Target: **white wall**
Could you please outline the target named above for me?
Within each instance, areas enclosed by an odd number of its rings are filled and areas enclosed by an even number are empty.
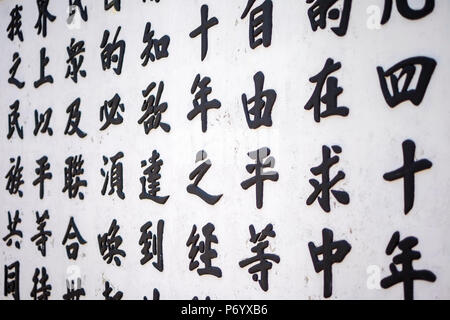
[[[158,2],[122,1],[122,12],[104,11],[103,1],[82,1],[88,7],[89,22],[81,21],[79,29],[70,29],[66,23],[68,1],[50,1],[49,11],[58,18],[48,25],[48,37],[38,36],[34,27],[38,14],[35,1],[0,1],[0,36],[3,44],[0,64],[1,174],[5,176],[10,167],[9,158],[21,155],[24,168],[23,198],[11,195],[5,190],[6,178],[0,193],[0,236],[7,235],[7,211],[20,210],[24,236],[20,251],[0,240],[1,287],[4,283],[3,265],[20,260],[21,298],[28,300],[35,268],[46,266],[53,289],[50,299],[61,299],[65,291],[66,268],[74,263],[81,268],[86,298],[100,299],[107,280],[128,299],[141,299],[158,287],[162,299],[190,299],[194,296],[216,299],[318,299],[323,297],[323,274],[314,271],[307,244],[310,240],[321,244],[321,230],[325,227],[332,229],[336,240],[346,239],[353,247],[343,262],[333,266],[333,299],[403,299],[402,284],[387,290],[367,289],[367,269],[371,265],[380,266],[382,278],[388,275],[391,258],[384,253],[391,236],[398,229],[402,237],[417,236],[422,257],[415,265],[416,269],[429,269],[438,277],[435,283],[415,281],[415,298],[450,298],[449,247],[448,243],[450,174],[448,83],[450,49],[447,36],[450,2],[438,0],[431,15],[416,21],[406,20],[394,8],[390,21],[379,29],[366,26],[371,16],[365,11],[371,4],[383,8],[384,0],[354,1],[346,37],[337,37],[329,28],[312,32],[306,12],[309,6],[305,1],[274,1],[272,45],[251,50],[248,43],[248,18],[240,20],[246,1],[186,1],[164,0]],[[377,65],[387,68],[404,59],[420,55],[431,57],[438,63],[420,107],[406,101],[392,110],[388,107],[381,92],[376,70]],[[350,193],[350,205],[341,205],[333,197],[331,213],[324,213],[317,202],[307,207],[306,198],[312,193],[310,168],[321,163],[321,146],[335,144],[342,146],[340,161],[332,171],[343,170],[347,177],[336,186]],[[312,112],[303,108],[315,87],[307,80],[320,71],[328,56],[343,64],[335,74],[344,90],[337,103],[350,107],[349,117],[329,117],[316,124]],[[248,227],[252,223],[259,230],[271,222],[277,235],[268,251],[278,254],[282,260],[269,271],[269,291],[264,293],[246,270],[238,266],[238,261],[251,256]],[[200,229],[209,221],[215,225],[219,244],[213,247],[219,253],[213,264],[221,268],[224,277],[200,276],[189,268],[187,240],[194,223]],[[416,141],[416,159],[428,158],[434,167],[416,175],[416,191],[414,207],[408,215],[403,214],[403,181],[386,182],[382,175],[402,165],[401,144],[406,138]],[[272,113],[273,127],[253,130],[247,128],[240,95],[254,96],[253,74],[264,71],[266,89],[275,89],[278,96]],[[255,189],[243,190],[239,184],[249,177],[244,166],[251,162],[246,153],[265,146],[271,149],[280,180],[264,184],[264,207],[259,211],[255,205]],[[152,81],[165,83],[162,100],[169,104],[162,120],[171,126],[170,134],[158,129],[147,135],[137,121],[141,117],[142,91]],[[150,219],[155,225],[160,218],[164,220],[164,272],[159,272],[150,263],[140,266],[139,228]],[[208,131],[202,134],[199,116],[190,122],[185,118],[192,106],[191,85],[197,73],[211,77],[212,98],[220,99],[222,108],[208,112]],[[141,170],[140,161],[149,158],[153,149],[157,149],[163,161],[160,195],[171,195],[165,206],[139,199]],[[110,30],[112,38],[118,25],[123,27],[119,37],[127,42],[122,75],[102,70],[100,59],[100,42],[105,29]],[[125,200],[101,195],[103,155],[111,156],[123,150]],[[199,185],[212,194],[224,193],[223,198],[212,207],[186,191],[189,173],[195,168],[195,154],[201,149],[206,150],[213,166]],[[126,254],[121,267],[106,264],[99,252],[97,236],[107,231],[113,218],[117,219]],[[65,158],[82,153],[84,160],[85,200],[71,199],[63,192]],[[144,48],[141,37],[149,20],[157,38],[170,35],[169,57],[142,67],[139,56]],[[76,84],[65,78],[67,47],[72,37],[85,41],[84,68],[88,74]],[[110,99],[117,92],[125,103],[124,124],[100,131],[99,110],[105,99]],[[205,61],[200,62],[200,38],[191,39],[188,34],[200,24],[200,6],[208,3],[210,15],[219,18],[219,24],[209,30],[209,50]],[[69,261],[61,242],[71,216],[75,217],[79,230],[88,243],[80,248],[77,262]],[[36,233],[35,212],[49,209],[50,217],[47,226],[53,233],[47,246],[47,256],[43,258],[29,238]],[[80,127],[89,135],[83,139],[63,134],[67,119],[66,108],[77,97],[81,98],[82,117]],[[35,161],[45,154],[49,158],[53,179],[47,182],[44,201],[39,199],[38,188],[33,186]],[[6,31],[10,12],[17,2],[24,4],[22,15],[24,42],[8,40]],[[20,100],[20,121],[24,128],[24,139],[6,139],[9,107],[16,99]],[[42,111],[53,108],[51,124],[55,134],[34,136],[34,109]],[[32,85],[39,75],[39,49],[45,46],[50,60],[46,70],[55,81],[36,89]],[[27,82],[22,91],[7,83],[13,55],[17,50],[23,60],[16,77]]]

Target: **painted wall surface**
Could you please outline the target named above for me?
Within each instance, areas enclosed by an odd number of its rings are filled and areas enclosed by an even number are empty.
[[[333,230],[335,240],[346,240],[352,248],[342,262],[333,265],[332,299],[403,299],[402,283],[387,289],[380,289],[378,281],[390,275],[389,265],[399,249],[390,256],[384,253],[393,233],[399,230],[401,239],[412,235],[420,241],[415,248],[423,255],[413,263],[416,269],[433,271],[436,282],[414,281],[414,299],[450,299],[450,249],[448,240],[450,192],[450,112],[447,85],[450,81],[450,48],[448,37],[450,1],[437,1],[430,15],[411,21],[400,14],[395,4],[389,22],[380,26],[384,5],[383,0],[353,1],[346,36],[339,37],[330,29],[335,22],[328,20],[326,28],[313,31],[307,14],[310,4],[293,0],[273,1],[273,25],[271,46],[249,47],[249,16],[241,19],[247,0],[122,1],[121,10],[105,10],[103,1],[82,0],[88,11],[88,21],[82,20],[77,10],[74,21],[68,23],[69,1],[49,1],[48,9],[57,19],[47,24],[47,36],[38,35],[34,27],[38,18],[36,1],[2,0],[0,4],[0,38],[2,44],[0,66],[0,172],[2,176],[0,195],[0,237],[8,235],[8,212],[20,211],[22,237],[19,249],[0,240],[0,288],[5,288],[4,267],[20,261],[20,299],[30,299],[35,269],[45,267],[52,287],[50,299],[61,299],[66,292],[66,278],[73,268],[79,271],[86,294],[82,299],[102,299],[106,280],[127,299],[152,298],[153,289],[157,288],[162,299],[205,299],[206,295],[214,299],[323,299],[324,274],[315,272],[307,243],[322,244],[322,228]],[[390,109],[383,96],[376,68],[380,66],[386,70],[402,60],[418,56],[433,58],[437,63],[422,102],[417,106],[408,100]],[[337,105],[349,107],[348,117],[333,116],[314,121],[313,111],[303,108],[316,87],[308,80],[322,69],[328,57],[342,64],[341,68],[332,74],[343,89]],[[308,180],[316,178],[309,170],[322,162],[323,145],[342,147],[338,162],[330,171],[331,179],[342,169],[346,175],[333,189],[348,192],[351,202],[345,206],[330,195],[331,212],[324,212],[317,200],[309,206],[306,201],[314,189]],[[258,232],[271,222],[277,237],[271,238],[266,252],[280,257],[269,272],[269,288],[266,292],[238,262],[253,256],[249,228],[252,224]],[[186,243],[195,223],[202,239],[201,228],[210,221],[215,227],[217,257],[211,263],[222,270],[221,278],[189,270],[189,248]],[[265,74],[264,89],[274,89],[277,96],[272,112],[272,126],[250,129],[246,122],[241,96],[252,97],[255,93],[253,77],[259,70]],[[415,160],[427,159],[433,163],[431,168],[415,174],[415,196],[413,209],[405,216],[403,179],[389,182],[382,178],[384,174],[403,165],[402,144],[408,138],[416,144]],[[273,170],[279,173],[278,181],[264,181],[264,207],[256,208],[254,185],[245,191],[239,184],[250,177],[245,165],[255,163],[246,153],[268,146],[275,160]],[[152,82],[158,83],[165,82],[160,102],[168,102],[161,121],[170,124],[170,133],[158,128],[146,133],[138,121],[142,115],[143,91]],[[149,220],[154,233],[159,219],[165,221],[163,244],[164,271],[160,272],[149,262],[141,266],[140,227]],[[207,98],[220,100],[221,108],[208,110],[207,131],[202,133],[200,115],[189,122],[186,115],[193,108],[191,86],[197,74],[210,77],[212,92]],[[158,150],[162,162],[159,196],[171,195],[164,205],[139,198],[143,173],[140,161],[149,159],[153,150]],[[118,25],[121,29],[118,39],[127,42],[121,74],[102,69],[100,45],[104,30],[109,30],[113,39]],[[100,253],[97,236],[107,232],[113,219],[117,219],[126,257],[121,257],[121,265],[107,264]],[[198,185],[211,194],[224,194],[214,206],[186,191],[190,174],[197,166],[196,153],[204,149],[213,165]],[[104,165],[103,156],[110,157],[123,151],[123,200],[116,195],[102,195]],[[63,191],[65,159],[82,154],[83,160],[84,199],[71,199]],[[145,47],[142,40],[146,22],[150,22],[155,37],[170,36],[169,56],[142,66],[141,54]],[[71,37],[85,42],[83,68],[87,75],[76,83],[65,77]],[[101,131],[100,107],[117,93],[121,96],[123,123]],[[209,17],[216,17],[219,23],[208,30],[209,43],[206,58],[201,62],[201,37],[191,38],[188,34],[200,25],[200,8],[204,3],[209,6]],[[87,243],[80,246],[77,261],[69,260],[62,242],[71,216]],[[65,109],[79,96],[82,115],[79,127],[88,135],[84,138],[64,134],[68,116]],[[52,232],[44,258],[31,238],[37,233],[36,210],[41,214],[47,209],[50,215],[45,228]],[[8,193],[6,176],[17,156],[21,157],[23,172],[22,196]],[[48,156],[52,178],[46,181],[44,199],[39,199],[39,187],[32,184],[36,177],[37,159]],[[23,41],[9,39],[7,29],[11,20],[10,11],[21,3]],[[16,100],[20,101],[20,124],[23,128],[23,140],[16,132],[7,140],[9,108]],[[43,112],[50,106],[53,112],[50,123],[54,135],[33,133],[35,125],[34,111]],[[40,75],[40,51],[44,46],[49,60],[45,70],[55,81],[36,88],[32,85]],[[26,84],[21,90],[8,82],[15,52],[23,59],[15,76]],[[412,8],[422,8],[425,1],[409,1]]]

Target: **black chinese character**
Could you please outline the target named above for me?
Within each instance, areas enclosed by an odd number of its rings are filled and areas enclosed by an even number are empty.
[[[50,121],[52,114],[52,110],[53,109],[49,108],[43,113],[39,113],[36,109],[34,113],[35,121],[35,128],[33,132],[33,133],[36,137],[39,132],[43,134],[47,132],[49,136],[53,136],[53,131],[51,127],[49,127]]]
[[[42,267],[42,269],[36,268],[32,279],[33,281],[33,288],[30,294],[30,298],[31,297],[35,300],[48,300],[48,298],[51,294],[52,286],[48,284],[47,285],[48,278],[49,280],[49,275],[48,275],[45,267]]]
[[[207,153],[202,150],[197,153],[196,158],[196,162],[205,161],[199,165],[190,173],[189,178],[190,180],[194,180],[194,183],[187,186],[187,192],[196,195],[208,204],[213,205],[217,203],[221,198],[224,194],[216,195],[211,195],[203,190],[198,185],[204,176],[212,166],[211,161],[207,157]]]
[[[269,127],[272,126],[271,112],[277,97],[275,90],[271,89],[263,91],[265,75],[260,71],[255,74],[253,78],[255,86],[255,96],[247,100],[246,94],[242,94],[242,101],[245,115],[247,123],[250,129],[255,129],[261,126],[265,126]],[[253,107],[249,109],[248,103],[250,104],[253,103]],[[251,115],[253,119],[250,118]]]
[[[79,111],[80,103],[81,102],[80,98],[77,98],[70,104],[66,110],[66,113],[69,114],[68,120],[66,126],[64,133],[66,135],[72,135],[76,133],[80,138],[84,138],[87,134],[80,129],[79,127],[79,123],[81,119],[81,111]]]
[[[19,156],[16,158],[18,159],[10,158],[10,162],[12,166],[5,177],[7,180],[6,190],[8,190],[11,195],[18,194],[20,198],[21,197],[23,196],[23,192],[20,190],[20,186],[24,183],[22,171],[23,171],[23,167],[21,165],[21,157]]]
[[[381,89],[384,97],[388,105],[392,108],[405,101],[410,100],[414,105],[418,106],[423,99],[432,75],[437,64],[434,59],[426,57],[414,57],[403,60],[386,71],[380,66],[377,69]],[[415,86],[410,88],[413,78],[417,78]],[[420,74],[416,77],[417,66],[420,66]],[[390,86],[388,85],[386,77],[389,77],[390,82]],[[392,90],[392,95],[389,89],[389,86]]]
[[[77,195],[82,201],[84,198],[84,194],[81,192],[79,192],[80,187],[87,187],[87,180],[81,180],[80,176],[84,174],[84,169],[82,168],[84,161],[81,155],[73,157],[73,156],[68,157],[65,161],[66,166],[64,169],[65,182],[64,187],[62,190],[63,193],[67,191],[68,193],[69,199],[75,198]]]
[[[208,86],[211,81],[210,77],[203,77],[200,81],[200,74],[197,74],[196,78],[195,78],[191,88],[191,94],[195,93],[195,97],[192,102],[194,107],[187,115],[188,120],[192,120],[199,114],[201,114],[202,133],[207,131],[207,111],[210,109],[219,109],[221,106],[221,102],[216,99],[209,101],[207,96],[212,92],[212,88]],[[196,91],[198,87],[198,91]]]
[[[159,153],[155,150],[153,150],[152,155],[148,160],[150,164],[143,172],[144,175],[140,179],[142,190],[139,196],[140,199],[147,199],[155,201],[156,203],[163,204],[168,200],[169,196],[157,196],[157,194],[160,190],[160,183],[158,180],[162,177],[159,173],[164,162],[158,157],[160,157]],[[143,160],[141,163],[141,168],[147,167],[147,161]],[[146,179],[145,174],[147,177]],[[145,184],[148,183],[148,185]]]
[[[9,79],[8,77],[8,83],[15,85],[17,88],[21,89],[25,86],[25,82],[19,80],[15,78],[18,68],[22,60],[21,59],[18,52],[15,52],[13,55],[13,65],[9,71],[10,75],[11,75]]]
[[[278,264],[280,261],[280,256],[273,254],[265,253],[265,249],[269,246],[269,242],[268,237],[275,238],[276,234],[273,230],[273,224],[268,224],[260,233],[256,233],[253,225],[249,226],[250,237],[250,241],[256,245],[250,250],[256,255],[254,256],[243,260],[239,262],[239,266],[243,268],[256,262],[258,262],[249,268],[248,271],[252,275],[252,279],[258,282],[262,290],[266,291],[269,289],[268,278],[268,271],[273,267],[272,261]],[[258,272],[260,273],[258,277]]]
[[[122,237],[116,235],[120,228],[115,218],[112,222],[108,232],[102,235],[98,234],[98,239],[99,249],[102,256],[105,261],[109,264],[114,260],[116,266],[121,266],[121,261],[118,256],[126,257],[125,251],[118,249],[122,243]]]
[[[107,165],[109,160],[111,160],[111,168],[109,171],[105,171],[103,168],[100,170],[101,174],[104,178],[104,183],[101,191],[102,195],[105,195],[109,184],[110,189],[107,195],[112,195],[115,191],[119,198],[123,200],[125,197],[123,190],[123,164],[119,160],[123,158],[124,154],[119,151],[113,156],[108,159],[106,156],[103,156],[103,161],[105,166]]]
[[[166,123],[161,122],[162,114],[167,110],[168,106],[167,102],[160,103],[161,96],[164,89],[164,82],[160,81],[157,92],[156,97],[153,94],[149,96],[152,90],[156,87],[156,83],[152,82],[146,89],[142,91],[142,94],[145,99],[143,102],[141,109],[144,113],[138,121],[138,124],[144,124],[144,131],[147,135],[152,129],[155,129],[160,126],[165,132],[170,132],[170,125]]]
[[[351,249],[351,245],[345,240],[333,241],[333,231],[326,228],[322,229],[322,246],[317,247],[313,242],[309,242],[308,245],[314,267],[316,273],[324,272],[324,289],[323,293],[325,298],[332,296],[332,266],[333,264],[342,262]],[[319,258],[320,254],[322,257],[321,261]]]
[[[3,236],[3,241],[5,241],[7,246],[11,246],[14,238],[15,248],[20,249],[21,244],[21,240],[23,236],[23,232],[17,229],[17,225],[21,223],[22,221],[19,216],[19,210],[16,210],[15,213],[14,218],[11,217],[11,214],[8,210],[8,224],[7,228],[9,232],[4,238]],[[14,237],[18,237],[15,240]]]
[[[104,10],[106,11],[112,8],[113,6],[116,11],[120,11],[121,7],[121,0],[111,0],[113,1],[108,0],[104,0]]]
[[[62,245],[66,245],[66,254],[67,252],[68,259],[76,260],[78,256],[79,244],[83,245],[87,243],[83,238],[80,233],[77,226],[76,225],[73,217],[71,217],[71,218],[64,237],[62,243]],[[66,244],[68,240],[75,240],[76,239],[77,240],[67,245]]]
[[[396,0],[396,5],[399,12],[403,17],[412,20],[416,20],[425,17],[433,11],[435,4],[435,0],[425,0],[424,6],[420,9],[415,9],[411,8],[407,0]],[[391,15],[393,3],[393,0],[385,0],[385,4],[381,22],[381,24],[386,24],[389,20]]]
[[[85,5],[83,9],[83,3],[82,5],[81,0],[69,0],[69,5],[70,11],[69,16],[67,22],[70,24],[76,12],[76,9],[74,8],[78,8],[81,18],[85,21],[89,20],[88,19],[87,7]]]
[[[17,131],[17,133],[20,139],[23,139],[23,126],[20,126],[19,121],[20,113],[18,112],[20,103],[18,99],[9,107],[11,111],[11,112],[8,116],[8,130],[7,139],[11,139],[11,138],[15,131]]]
[[[349,22],[351,8],[352,4],[352,0],[306,0],[307,3],[313,3],[308,10],[308,15],[310,22],[312,30],[316,31],[319,26],[322,30],[326,28],[327,21],[327,17],[331,20],[339,20],[339,25],[331,28],[334,33],[339,36],[343,36],[346,34]],[[338,3],[343,2],[342,10],[335,7],[332,9],[330,9]]]
[[[20,11],[24,10],[23,9],[23,6],[16,5],[12,10],[10,13],[11,21],[7,27],[8,37],[12,42],[17,35],[21,42],[22,40],[23,42],[23,34],[21,28],[22,24],[21,19],[22,17]]]
[[[218,244],[218,239],[213,233],[215,229],[214,225],[211,223],[207,223],[202,229],[203,236],[205,237],[205,240],[198,243],[200,236],[197,232],[197,228],[194,224],[191,233],[186,243],[186,246],[191,246],[188,256],[190,260],[189,269],[191,271],[197,269],[198,275],[203,275],[208,274],[220,278],[222,277],[222,270],[218,267],[212,266],[211,260],[217,257],[217,251],[211,248],[212,243]],[[203,253],[200,255],[200,259],[204,264],[204,268],[199,268],[199,263],[196,259],[198,252]]]
[[[100,130],[104,130],[108,128],[111,124],[114,125],[118,125],[122,123],[123,119],[122,115],[118,111],[119,108],[122,112],[126,111],[123,103],[120,103],[121,99],[119,95],[116,93],[113,98],[109,101],[105,100],[103,105],[100,109],[100,119],[101,123],[104,119],[104,122],[100,129]]]
[[[102,294],[105,298],[105,300],[111,301],[116,300],[121,300],[123,296],[123,293],[120,291],[116,292],[112,297],[111,294],[113,289],[111,287],[109,281],[106,281],[105,284],[105,289]]]
[[[48,156],[44,156],[37,160],[36,159],[36,163],[40,166],[39,167],[35,169],[35,174],[36,173],[38,177],[32,182],[33,186],[39,185],[39,195],[40,199],[43,199],[44,195],[44,184],[45,180],[49,180],[52,179],[52,173],[47,171],[50,169],[50,164],[48,161]]]
[[[45,68],[48,63],[49,63],[49,59],[46,55],[46,49],[44,46],[40,51],[40,78],[36,81],[34,83],[34,87],[37,88],[46,83],[53,83],[53,77],[50,75],[45,75]]]
[[[203,61],[206,56],[208,49],[208,29],[219,23],[218,19],[215,17],[208,19],[208,7],[205,3],[201,8],[201,25],[192,31],[189,35],[192,38],[194,38],[201,34],[201,60]]]
[[[241,187],[245,190],[254,185],[256,189],[256,205],[258,209],[261,209],[263,205],[263,186],[265,180],[278,181],[279,176],[278,172],[274,171],[264,172],[264,168],[273,168],[275,161],[274,157],[270,156],[270,148],[264,147],[255,151],[249,152],[248,155],[251,159],[255,160],[257,162],[254,164],[250,164],[246,165],[246,169],[248,173],[252,174],[254,172],[256,175],[246,180],[241,183]],[[263,162],[266,157],[268,158]]]
[[[140,58],[143,59],[142,66],[147,66],[149,59],[153,62],[157,60],[168,57],[169,55],[168,48],[170,41],[170,37],[167,35],[165,35],[159,39],[153,39],[154,32],[151,28],[151,23],[147,22],[143,38],[143,42],[147,45],[141,54]],[[154,50],[154,54],[152,53],[152,49]]]
[[[143,247],[141,251],[143,256],[140,261],[141,265],[145,264],[153,258],[153,256],[156,256],[157,261],[152,263],[157,270],[162,272],[164,267],[163,260],[163,247],[162,245],[163,241],[164,221],[159,219],[157,226],[157,230],[156,235],[149,230],[152,226],[152,222],[148,221],[140,228],[141,236],[139,240],[139,245]]]
[[[110,32],[105,29],[100,47],[102,50],[101,55],[101,59],[103,71],[111,68],[111,62],[118,64],[113,68],[114,72],[118,75],[120,75],[122,70],[123,61],[126,47],[126,44],[124,40],[117,41],[117,39],[121,29],[121,25],[117,29],[112,43],[108,43]],[[119,49],[119,53],[114,53]]]
[[[57,18],[51,14],[48,10],[48,8],[49,0],[36,0],[36,1],[38,8],[39,14],[38,19],[34,27],[37,31],[38,36],[42,32],[43,37],[46,37],[47,33],[47,18],[51,22],[52,22]]]
[[[249,43],[251,48],[254,49],[260,45],[263,44],[264,47],[268,47],[271,43],[272,33],[272,25],[273,2],[270,0],[264,0],[262,4],[251,11],[250,10],[253,6],[256,0],[248,0],[246,7],[244,11],[241,16],[241,19],[244,19],[248,14],[250,11],[249,31]],[[262,37],[258,38],[259,34]]]
[[[67,65],[67,70],[65,75],[65,79],[70,77],[76,84],[78,80],[78,73],[82,78],[86,77],[86,70],[81,70],[81,66],[84,60],[84,56],[81,54],[85,52],[84,41],[75,42],[75,38],[71,38],[70,46],[66,47],[68,58],[66,61]]]
[[[343,91],[342,87],[338,87],[338,79],[329,75],[341,68],[341,62],[334,63],[334,59],[328,58],[322,70],[316,75],[310,78],[309,81],[316,84],[313,94],[304,107],[307,110],[314,108],[314,119],[316,122],[320,122],[320,118],[324,118],[330,116],[337,115],[346,117],[349,113],[349,108],[342,106],[337,106],[337,98]],[[326,106],[326,110],[321,113],[321,105],[323,102]],[[326,81],[326,93],[322,96],[322,91]]]
[[[67,288],[67,293],[63,295],[63,300],[80,300],[80,296],[85,296],[85,292],[84,288],[81,287],[81,278],[77,278],[77,282],[76,285],[74,280],[68,281],[70,280],[66,280]]]
[[[4,296],[7,297],[11,293],[15,301],[16,300],[20,300],[20,263],[21,262],[17,261],[8,266],[6,264],[4,267]]]
[[[404,296],[404,300],[413,300],[414,294],[414,280],[422,280],[430,282],[434,282],[436,280],[436,276],[431,271],[425,270],[415,270],[413,266],[413,261],[420,259],[421,255],[419,251],[412,250],[418,243],[418,239],[411,236],[400,241],[400,234],[398,231],[393,234],[389,243],[386,249],[386,254],[391,255],[398,247],[402,252],[393,257],[393,263],[390,264],[391,275],[381,280],[380,284],[382,288],[386,289],[399,283],[403,282]],[[396,265],[401,265],[402,269],[399,271]]]
[[[152,300],[160,300],[160,294],[158,290],[159,289],[154,288],[153,292],[153,296]],[[148,300],[147,296],[145,296],[144,295],[143,300]]]
[[[332,189],[339,181],[345,178],[345,174],[343,171],[339,171],[334,178],[330,179],[330,168],[340,161],[338,155],[331,157],[331,149],[337,154],[343,152],[340,146],[335,145],[330,148],[327,146],[322,146],[322,163],[318,166],[310,169],[311,173],[316,176],[321,175],[322,177],[322,183],[315,179],[310,179],[309,182],[314,188],[314,190],[308,198],[305,204],[310,205],[318,198],[318,201],[322,209],[326,212],[330,212],[330,191],[338,202],[346,205],[350,202],[350,198],[347,192]]]
[[[415,183],[415,173],[428,169],[432,167],[432,163],[428,159],[415,160],[415,151],[416,147],[414,142],[411,140],[406,140],[402,143],[403,157],[403,166],[393,171],[384,174],[383,178],[388,181],[393,181],[398,179],[403,178],[404,190],[404,213],[407,214],[412,208],[414,203]]]
[[[36,211],[36,222],[38,225],[37,230],[38,228],[38,233],[31,238],[31,241],[35,243],[38,249],[45,258],[46,255],[46,241],[47,243],[49,237],[51,237],[52,233],[51,231],[47,231],[45,230],[46,224],[46,220],[50,219],[49,218],[49,215],[48,210],[45,210],[43,214],[40,217],[39,212]]]

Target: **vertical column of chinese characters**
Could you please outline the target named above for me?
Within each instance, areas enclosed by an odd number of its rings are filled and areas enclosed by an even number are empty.
[[[416,106],[420,105],[424,97],[437,64],[436,60],[430,57],[422,56],[415,56],[402,60],[386,70],[381,65],[376,68],[382,94],[388,106],[392,109],[403,103],[408,101]],[[421,280],[429,282],[437,281],[434,273],[428,270],[415,270],[412,263],[421,257],[421,253],[412,249],[418,245],[419,241],[415,236],[408,236],[401,240],[399,231],[394,231],[385,251],[386,255],[392,255],[397,248],[400,252],[393,259],[389,266],[391,274],[381,280],[380,285],[384,290],[403,282],[404,300],[414,300],[414,281]],[[407,139],[402,142],[403,163],[401,167],[385,173],[383,179],[390,182],[403,179],[404,207],[404,215],[410,213],[414,206],[415,188],[415,175],[432,167],[433,163],[425,158],[416,161],[416,143],[411,139]],[[406,19],[413,20],[424,18],[433,12],[435,4],[435,0],[425,0],[422,8],[412,8],[407,0],[396,0],[396,4],[399,14]],[[386,0],[380,25],[385,25],[390,19],[394,3],[390,0]],[[396,267],[401,265],[401,271]]]

